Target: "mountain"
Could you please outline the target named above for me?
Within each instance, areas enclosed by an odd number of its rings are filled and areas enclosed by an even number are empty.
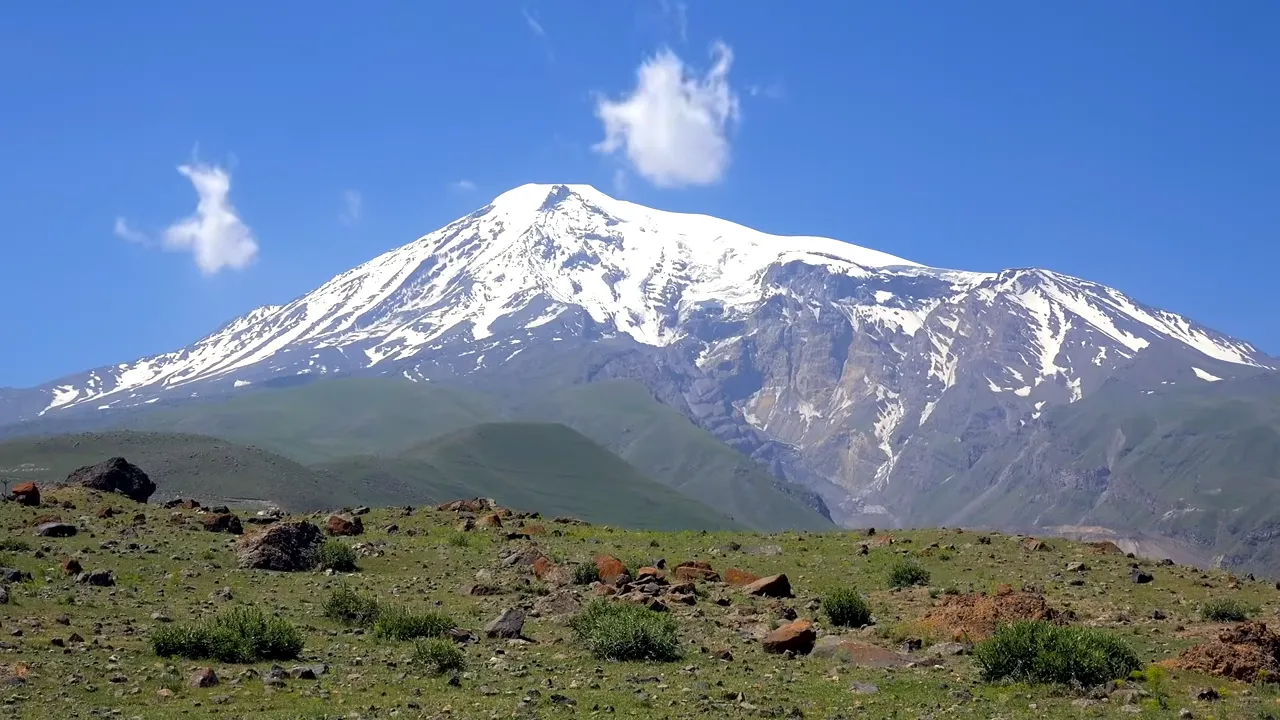
[[[742,527],[731,519],[690,498],[647,477],[609,451],[566,426],[552,423],[491,423],[474,426],[423,443],[394,458],[367,456],[343,459],[320,466],[328,472],[350,479],[408,483],[441,500],[478,495],[492,497],[508,507],[539,510],[547,515],[568,515],[599,523],[639,529],[729,529]]]
[[[654,397],[777,475],[823,496],[835,518],[845,523],[904,524],[929,515],[935,491],[1038,423],[1049,410],[1093,396],[1116,374],[1126,374],[1147,390],[1165,383],[1250,378],[1280,364],[1253,346],[1095,283],[1040,269],[973,272],[935,268],[828,238],[773,236],[711,217],[664,212],[611,198],[587,186],[526,185],[503,194],[476,212],[340,275],[291,303],[259,308],[184,349],[63,378],[35,389],[0,393],[0,407],[10,422],[60,415],[110,413],[141,404],[168,403],[321,376],[382,374],[430,384],[478,387],[496,394],[623,379],[641,382]]]

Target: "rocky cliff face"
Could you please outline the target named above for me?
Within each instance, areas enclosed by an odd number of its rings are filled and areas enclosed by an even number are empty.
[[[328,374],[393,373],[420,382],[480,383],[516,392],[534,385],[632,377],[720,439],[823,497],[838,520],[887,524],[935,516],[932,497],[997,447],[1037,426],[1047,409],[1071,404],[1096,392],[1108,378],[1137,365],[1141,383],[1204,383],[1251,374],[1278,363],[1249,345],[1094,283],[1032,268],[980,273],[932,268],[832,239],[770,236],[715,218],[661,212],[610,198],[586,186],[519,187],[465,218],[349,271],[287,305],[262,307],[183,350],[67,377],[35,390],[0,391],[0,422],[64,413],[89,413]]]

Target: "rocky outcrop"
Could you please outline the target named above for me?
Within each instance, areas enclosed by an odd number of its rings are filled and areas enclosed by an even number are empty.
[[[325,529],[326,533],[332,536],[357,536],[364,532],[363,522],[359,516],[341,515],[334,514],[330,516],[327,521]]]
[[[114,457],[100,463],[78,469],[68,476],[67,483],[75,485],[80,485],[101,492],[111,492],[120,494],[140,503],[145,503],[156,490],[156,484],[139,468],[121,457]]]
[[[33,482],[25,482],[14,486],[10,491],[10,498],[21,505],[34,507],[40,505],[41,497],[38,486]]]
[[[243,534],[243,525],[238,517],[230,513],[205,515],[201,520],[203,528],[207,531],[233,534],[238,535]]]
[[[243,537],[237,544],[236,553],[239,567],[246,568],[289,572],[311,570],[317,562],[316,552],[323,540],[323,535],[318,527],[308,521],[286,521],[270,525],[260,532]]]

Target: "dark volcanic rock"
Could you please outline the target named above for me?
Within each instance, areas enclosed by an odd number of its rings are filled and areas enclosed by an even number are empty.
[[[522,637],[525,615],[524,611],[517,609],[506,609],[485,627],[485,634],[491,638],[518,638]]]
[[[324,537],[316,525],[306,521],[287,521],[271,525],[261,532],[244,537],[237,542],[236,554],[240,568],[248,568],[281,571],[303,571],[312,569],[317,563],[316,553]]]
[[[141,469],[121,457],[114,457],[95,465],[83,467],[71,473],[68,477],[68,483],[80,485],[102,492],[114,492],[124,495],[137,502],[145,503],[156,490],[156,485]]]
[[[99,587],[110,587],[116,585],[116,580],[112,571],[99,569],[87,572],[82,572],[77,576],[76,581],[81,584],[86,584]]]
[[[37,535],[44,537],[64,538],[76,535],[78,531],[76,526],[71,524],[59,522],[49,522],[39,525],[36,529]]]

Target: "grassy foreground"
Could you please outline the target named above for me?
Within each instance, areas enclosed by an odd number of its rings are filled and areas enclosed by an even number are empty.
[[[1227,624],[1202,618],[1206,602],[1231,597],[1260,621],[1273,620],[1280,605],[1271,583],[1231,580],[1223,573],[1145,564],[1151,583],[1133,583],[1129,558],[1054,539],[1042,550],[1015,537],[948,530],[866,533],[637,532],[534,520],[460,534],[455,514],[430,510],[376,509],[363,517],[364,535],[338,540],[357,548],[357,573],[272,573],[237,569],[232,536],[204,531],[196,512],[135,505],[124,498],[63,489],[45,492],[75,509],[0,504],[0,565],[32,574],[29,581],[7,583],[10,600],[0,607],[0,717],[253,718],[434,718],[581,717],[984,718],[1177,717],[1183,708],[1196,718],[1261,718],[1280,715],[1272,684],[1246,684],[1164,667],[1103,691],[984,681],[973,656],[900,651],[904,641],[920,639],[924,647],[954,638],[954,628],[922,620],[958,593],[1029,588],[1060,613],[1074,613],[1073,627],[1099,628],[1127,642],[1146,668],[1212,636]],[[552,589],[524,569],[503,565],[503,550],[528,546],[529,540],[506,540],[511,531],[527,532],[548,557],[570,568],[610,553],[634,569],[665,558],[668,574],[683,560],[704,560],[723,576],[731,567],[759,575],[787,573],[796,598],[753,598],[734,585],[701,581],[693,605],[672,603],[666,615],[676,624],[679,659],[662,663],[596,660],[572,625],[573,609],[590,599],[586,585]],[[298,660],[278,661],[286,677],[271,672],[272,661],[240,664],[156,656],[149,641],[156,628],[208,622],[235,608],[258,608],[297,627],[305,642]],[[416,641],[325,615],[325,603],[339,588],[404,613],[449,618],[477,638],[451,647],[434,628]],[[836,635],[886,651],[885,663],[832,655],[766,655],[759,638],[793,615],[815,621],[821,635]],[[861,629],[836,626],[822,609],[822,598],[838,588],[856,588],[867,600],[876,625]],[[486,637],[484,626],[508,608],[537,609],[518,638]],[[111,570],[117,583],[106,588],[77,582],[60,567],[64,557],[76,557],[85,570]],[[81,527],[74,538],[36,538],[36,517],[50,513]],[[909,557],[929,579],[892,590],[892,568]],[[191,687],[198,668],[212,668],[219,681],[210,687]],[[295,666],[311,667],[316,679],[288,676]],[[122,511],[111,518],[97,517],[104,505]],[[829,605],[849,607],[846,595]],[[1074,561],[1088,569],[1067,571]]]

